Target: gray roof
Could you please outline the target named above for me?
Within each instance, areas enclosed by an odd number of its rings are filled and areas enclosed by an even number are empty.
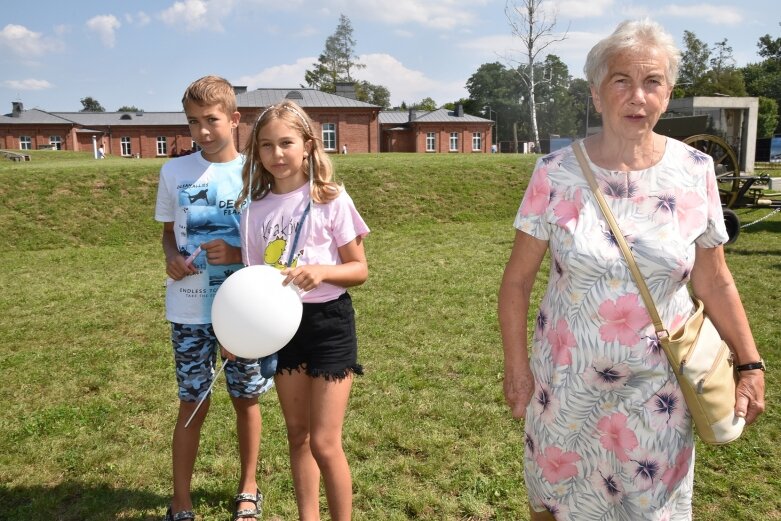
[[[408,122],[410,111],[395,111],[381,111],[379,115],[379,124],[403,124]],[[428,113],[428,111],[413,110],[416,119]]]
[[[422,116],[417,116],[416,121],[425,122],[491,122],[492,120],[467,114],[465,113],[461,116],[456,116],[455,111],[444,109],[437,109],[439,110],[432,111]]]
[[[463,116],[456,116],[455,111],[446,109],[438,109],[433,111],[413,110],[415,117],[414,122],[432,123],[455,122],[472,122],[491,123],[492,120],[467,114],[465,112]],[[381,111],[379,115],[379,120],[380,124],[404,124],[409,122],[410,111]]]
[[[266,107],[290,99],[303,108],[374,108],[378,109],[381,107],[350,98],[320,91],[315,89],[305,88],[282,88],[278,89],[264,88],[237,94],[237,106],[242,107]]]
[[[56,112],[55,115],[84,126],[156,126],[187,125],[187,119],[184,112]]]
[[[187,120],[184,112],[53,112],[48,112],[37,109],[23,110],[16,118],[9,115],[0,116],[0,124],[74,124],[84,126],[156,126],[187,125]]]
[[[17,117],[13,117],[9,114],[7,114],[0,119],[0,122],[7,124],[62,124],[67,124],[72,122],[55,114],[37,109],[32,109],[30,110],[23,110]]]

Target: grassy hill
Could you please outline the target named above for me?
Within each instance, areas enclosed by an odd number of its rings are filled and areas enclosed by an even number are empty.
[[[165,274],[160,244],[161,225],[152,219],[161,160],[110,159],[99,161],[80,153],[33,151],[30,163],[0,162],[0,227],[4,239],[0,257],[0,339],[2,347],[0,405],[0,520],[34,519],[88,520],[161,518],[170,495],[170,438],[176,410],[176,389],[163,303]],[[511,420],[501,392],[502,356],[496,320],[496,291],[513,240],[512,220],[533,166],[533,157],[505,155],[359,154],[334,157],[338,180],[343,182],[372,230],[366,243],[370,267],[369,282],[351,291],[357,311],[360,357],[367,373],[355,383],[345,428],[345,446],[353,470],[356,520],[515,520],[528,518],[522,475],[522,424]],[[727,256],[742,294],[759,344],[769,366],[768,413],[741,441],[725,448],[697,447],[695,519],[781,519],[781,453],[776,449],[781,423],[777,405],[780,386],[772,371],[781,361],[779,312],[781,299],[775,285],[781,266],[781,219],[777,216],[745,229]],[[238,474],[234,420],[230,404],[219,382],[204,430],[193,485],[198,519],[228,519]],[[264,428],[259,483],[266,497],[265,519],[286,520],[296,518],[283,423],[274,392],[262,398]],[[740,212],[745,223],[762,216],[764,211]],[[534,296],[539,299],[547,276],[541,272]]]

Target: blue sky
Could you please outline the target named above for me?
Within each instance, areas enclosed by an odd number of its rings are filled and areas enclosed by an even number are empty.
[[[344,13],[352,22],[359,61],[367,66],[356,73],[357,78],[388,87],[393,104],[412,103],[430,95],[439,105],[468,96],[465,83],[481,64],[498,61],[509,66],[521,59],[519,42],[513,38],[504,12],[506,0],[135,0],[131,2],[39,0],[35,2],[4,2],[0,24],[0,114],[10,113],[12,101],[23,101],[24,107],[55,111],[79,111],[82,97],[92,96],[111,112],[126,104],[150,111],[179,111],[182,92],[191,80],[214,73],[251,89],[262,87],[296,87],[304,83],[304,70],[311,68]],[[762,35],[781,36],[781,8],[778,0],[710,1],[664,0],[645,1],[583,0],[550,0],[547,6],[558,10],[556,32],[567,32],[566,40],[549,46],[549,52],[560,57],[574,77],[581,77],[586,52],[596,41],[610,33],[621,20],[648,16],[660,22],[681,43],[684,29],[711,45],[727,37],[738,66],[759,61],[756,43]]]

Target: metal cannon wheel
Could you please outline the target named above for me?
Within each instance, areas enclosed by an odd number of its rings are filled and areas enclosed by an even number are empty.
[[[738,197],[740,186],[740,170],[737,156],[730,145],[722,137],[706,134],[699,134],[684,138],[683,142],[709,155],[713,158],[717,179],[720,185],[719,190],[722,204],[730,209],[734,205]]]

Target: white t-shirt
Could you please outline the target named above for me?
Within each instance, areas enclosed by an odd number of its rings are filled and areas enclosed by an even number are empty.
[[[242,155],[227,163],[210,163],[199,153],[172,159],[161,167],[155,214],[155,220],[162,222],[173,222],[178,250],[187,257],[202,243],[221,238],[230,245],[240,247],[239,224],[239,211],[234,208],[234,204],[242,188],[241,172],[244,160]],[[230,274],[242,268],[243,264],[221,265],[209,265],[204,254],[200,254],[192,264],[200,271],[179,281],[169,280],[166,295],[166,318],[172,322],[188,324],[202,324],[211,322],[211,307],[213,298],[221,284]]]
[[[291,259],[291,250],[305,210],[309,203],[309,184],[305,183],[301,188],[285,194],[268,193],[265,197],[252,203],[242,216],[241,232],[246,241],[246,247],[243,253],[246,265],[266,264],[282,270]],[[350,197],[343,189],[337,198],[325,204],[313,203],[299,235],[299,239],[292,256],[292,266],[319,264],[324,265],[336,265],[341,263],[338,248],[357,238],[369,234],[369,229],[357,211]],[[305,303],[319,303],[334,300],[347,290],[343,287],[322,283],[318,288],[304,294],[302,298]]]

